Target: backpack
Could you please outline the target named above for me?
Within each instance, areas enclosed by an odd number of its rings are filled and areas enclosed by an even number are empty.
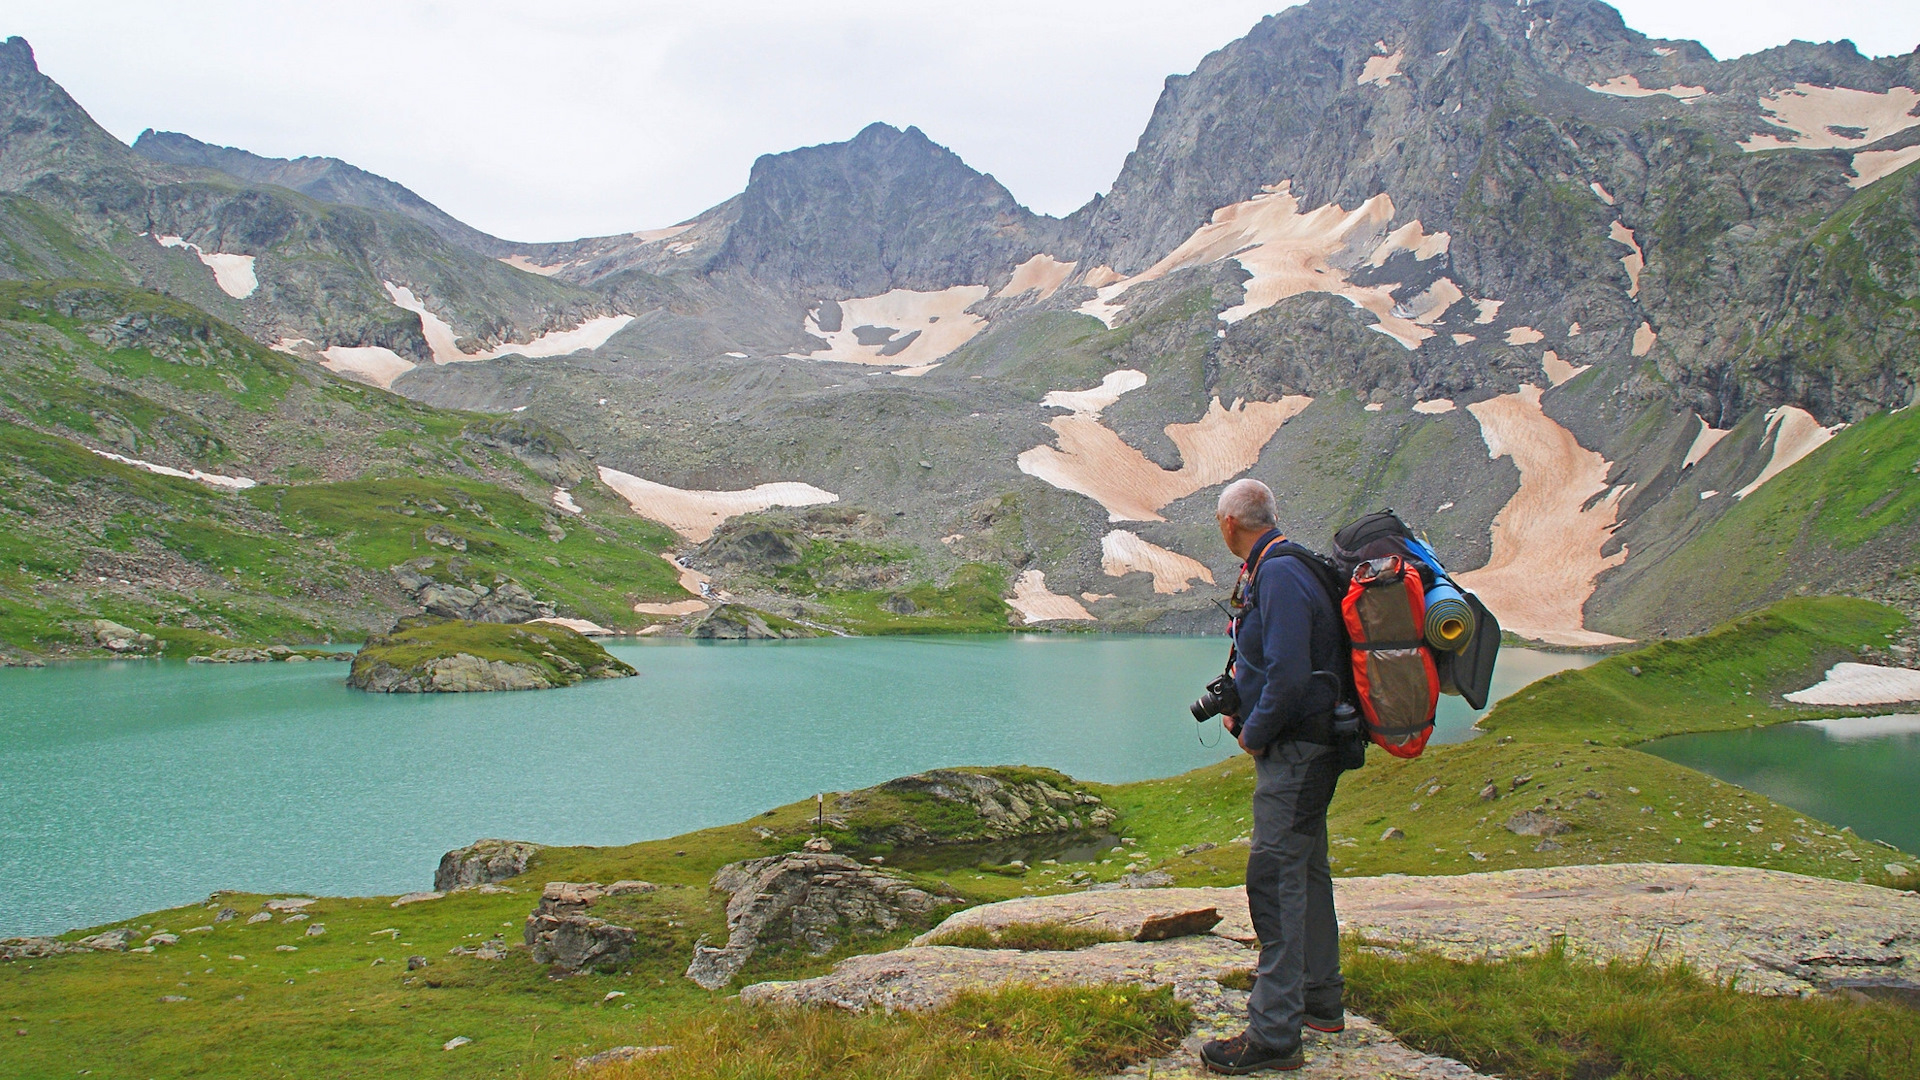
[[[1249,586],[1256,584],[1258,571],[1270,557],[1290,557],[1300,562],[1320,585],[1336,615],[1335,625],[1342,638],[1336,653],[1341,659],[1333,673],[1339,682],[1332,725],[1332,742],[1340,770],[1358,769],[1364,765],[1367,735],[1357,718],[1352,670],[1346,660],[1351,653],[1345,622],[1340,618],[1342,599],[1345,589],[1342,576],[1333,560],[1299,544],[1285,539],[1269,544],[1249,573]]]
[[[1350,643],[1352,688],[1372,741],[1399,758],[1420,756],[1431,736],[1440,692],[1459,694],[1475,708],[1484,708],[1499,644],[1499,625],[1476,597],[1453,582],[1435,555],[1390,509],[1364,516],[1339,530],[1334,537],[1333,569],[1347,582],[1338,600]]]

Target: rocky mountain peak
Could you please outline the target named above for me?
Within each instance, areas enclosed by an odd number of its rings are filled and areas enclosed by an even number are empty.
[[[0,46],[0,190],[16,190],[37,179],[50,175],[69,176],[132,161],[126,147],[99,126],[66,91],[39,71],[31,45],[16,35]]]
[[[894,288],[935,289],[985,280],[988,274],[1037,251],[1034,235],[1049,221],[1024,208],[995,178],[978,172],[913,126],[903,130],[875,122],[848,141],[763,156],[754,165],[726,241],[708,265],[710,271],[741,270],[762,281],[840,296],[874,295]]]

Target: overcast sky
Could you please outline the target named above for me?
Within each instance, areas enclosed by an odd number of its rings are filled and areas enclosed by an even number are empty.
[[[974,0],[964,4],[877,0],[678,0],[666,3],[625,0],[345,0],[300,4],[254,0],[0,0],[0,35],[23,35],[33,44],[42,70],[65,86],[107,129],[128,142],[149,126],[273,156],[334,155],[405,184],[469,224],[515,240],[555,240],[673,224],[737,193],[757,155],[846,138],[872,120],[919,127],[1039,211],[1063,215],[1107,187],[1140,134],[1166,75],[1190,71],[1205,54],[1236,38],[1285,0]],[[1904,54],[1920,43],[1920,1],[1899,0],[1626,0],[1618,4],[1630,25],[1655,36],[1696,38],[1724,59],[1787,41],[1850,38],[1868,55]]]

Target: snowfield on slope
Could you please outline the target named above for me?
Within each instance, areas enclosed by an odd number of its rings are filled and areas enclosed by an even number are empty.
[[[1096,296],[1077,309],[1111,327],[1124,307],[1123,296],[1135,286],[1182,270],[1233,259],[1252,276],[1244,284],[1244,301],[1221,312],[1219,318],[1230,325],[1292,296],[1308,293],[1337,294],[1378,319],[1370,328],[1391,337],[1411,351],[1435,333],[1428,327],[1464,296],[1454,282],[1443,277],[1411,301],[1395,301],[1396,284],[1359,286],[1348,275],[1362,266],[1381,267],[1395,252],[1408,251],[1420,262],[1445,253],[1451,241],[1446,233],[1427,234],[1417,220],[1389,233],[1395,205],[1386,193],[1374,196],[1351,212],[1332,202],[1303,213],[1287,179],[1250,199],[1214,210],[1211,219],[1166,256],[1142,273],[1097,284],[1091,271],[1083,283],[1096,288]]]
[[[1506,630],[1526,638],[1565,646],[1595,646],[1621,643],[1627,640],[1585,629],[1584,606],[1600,573],[1626,560],[1625,548],[1610,556],[1601,553],[1616,524],[1623,487],[1608,488],[1609,461],[1580,445],[1571,432],[1543,413],[1540,387],[1526,385],[1517,392],[1466,406],[1480,425],[1490,458],[1511,457],[1520,473],[1520,488],[1494,519],[1491,530],[1492,554],[1485,567],[1457,575],[1459,584],[1476,592]]]
[[[150,236],[163,247],[188,249],[213,272],[218,288],[234,299],[244,299],[252,295],[259,285],[254,268],[255,256],[248,255],[205,251],[197,244],[176,236],[145,234]]]
[[[1076,410],[1049,423],[1056,435],[1056,446],[1037,446],[1017,456],[1019,470],[1061,489],[1091,497],[1109,512],[1109,521],[1165,521],[1159,510],[1171,502],[1227,480],[1251,467],[1280,426],[1310,405],[1312,398],[1295,395],[1273,402],[1236,402],[1229,409],[1214,397],[1205,416],[1191,424],[1168,424],[1163,430],[1181,453],[1180,469],[1165,470],[1104,425],[1096,412],[1118,398],[1120,382],[1145,384],[1140,372],[1111,372],[1098,388],[1050,394],[1045,404]]]
[[[628,501],[635,514],[664,525],[692,543],[705,542],[727,518],[777,507],[802,507],[839,502],[838,495],[804,483],[790,482],[765,483],[749,489],[730,491],[685,490],[658,483],[603,466],[598,471],[601,481]]]
[[[417,315],[436,365],[490,360],[509,355],[519,355],[531,359],[555,357],[598,348],[633,321],[633,316],[621,314],[590,319],[569,330],[549,331],[525,343],[505,343],[481,352],[464,352],[457,343],[457,335],[450,324],[426,307],[426,303],[409,288],[389,281],[382,281],[393,304]]]
[[[962,285],[930,293],[897,288],[879,296],[822,302],[809,312],[804,322],[805,333],[825,340],[826,347],[812,352],[791,354],[791,358],[908,368],[896,374],[923,374],[987,327],[987,320],[966,310],[988,296],[988,286]]]

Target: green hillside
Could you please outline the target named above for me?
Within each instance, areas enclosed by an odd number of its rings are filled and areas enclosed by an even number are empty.
[[[445,584],[514,582],[564,614],[615,627],[640,625],[631,604],[683,596],[670,565],[656,556],[674,541],[666,530],[635,518],[612,493],[599,488],[585,459],[559,434],[534,423],[440,410],[336,378],[261,346],[226,324],[181,301],[126,286],[81,282],[0,284],[0,620],[0,647],[15,658],[87,649],[86,622],[104,617],[156,635],[174,656],[237,641],[352,639],[384,628],[414,605],[393,567]],[[150,472],[103,457],[96,450],[178,469],[255,480],[257,485],[238,491]],[[563,514],[550,501],[554,486],[572,487],[585,515]]]

